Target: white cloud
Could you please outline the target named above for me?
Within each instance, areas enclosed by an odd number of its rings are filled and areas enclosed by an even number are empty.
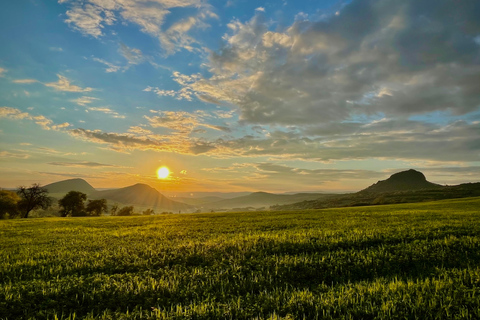
[[[112,25],[119,20],[125,23],[132,23],[140,27],[142,32],[149,34],[159,39],[167,55],[181,49],[193,50],[192,45],[198,42],[187,34],[194,26],[197,28],[205,28],[209,26],[204,22],[209,19],[218,18],[209,5],[200,0],[154,0],[150,1],[136,0],[88,0],[84,3],[74,3],[71,9],[66,12],[68,18],[64,21],[70,25],[70,26],[86,35],[92,36],[98,38],[104,35],[104,31],[106,27]],[[183,8],[194,8],[196,13],[182,20],[174,22],[166,31],[162,29],[166,16],[170,14],[172,9],[180,9]]]
[[[54,88],[54,89],[58,91],[75,92],[89,92],[93,90],[92,88],[88,87],[84,88],[74,85],[71,84],[69,79],[68,79],[64,76],[57,74],[58,79],[59,78],[57,82],[45,83],[44,84],[45,86]]]
[[[87,111],[101,112],[105,114],[112,115],[113,118],[124,119],[127,117],[125,115],[121,115],[117,112],[107,107],[89,107],[88,106]]]
[[[16,120],[20,120],[24,119],[33,121],[40,126],[45,130],[51,130],[58,131],[65,128],[70,126],[70,124],[66,122],[61,124],[57,125],[51,120],[42,115],[35,116],[28,113],[15,108],[7,107],[0,107],[0,118],[7,118]]]
[[[13,80],[14,83],[23,84],[30,84],[38,82],[38,80],[32,79],[16,79],[18,80]]]
[[[81,106],[85,106],[91,103],[96,100],[100,100],[98,98],[87,96],[83,96],[76,99],[70,100],[73,102]]]
[[[7,72],[7,70],[5,69],[0,67],[0,77],[3,77],[5,75],[3,74]]]
[[[101,63],[107,66],[108,67],[104,70],[108,73],[116,72],[122,69],[122,67],[111,63],[102,59],[94,57],[93,60],[97,62]]]

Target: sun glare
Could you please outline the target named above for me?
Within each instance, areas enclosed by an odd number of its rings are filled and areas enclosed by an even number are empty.
[[[162,167],[157,170],[157,175],[159,179],[164,179],[168,177],[170,173],[169,169],[166,167]]]

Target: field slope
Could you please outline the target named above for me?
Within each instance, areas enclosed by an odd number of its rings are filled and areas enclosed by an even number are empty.
[[[0,319],[455,319],[480,319],[480,197],[425,203],[303,211],[215,214],[190,214],[134,217],[54,218],[0,221]]]

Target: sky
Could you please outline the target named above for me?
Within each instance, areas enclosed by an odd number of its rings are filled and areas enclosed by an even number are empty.
[[[340,1],[288,0],[280,1],[238,0],[24,0],[0,2],[0,187],[10,188],[37,183],[42,185],[71,178],[83,178],[96,188],[123,187],[137,183],[145,183],[166,194],[214,191],[228,192],[247,191],[285,192],[304,191],[357,191],[400,171],[412,168],[423,172],[429,181],[442,184],[454,184],[480,181],[480,2],[476,0],[364,0]],[[168,178],[159,180],[155,172],[164,165],[171,170]]]

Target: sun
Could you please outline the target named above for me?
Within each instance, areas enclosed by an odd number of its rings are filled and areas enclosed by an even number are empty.
[[[157,170],[157,175],[159,179],[163,179],[167,178],[170,174],[170,172],[168,168],[166,167],[162,167]]]

